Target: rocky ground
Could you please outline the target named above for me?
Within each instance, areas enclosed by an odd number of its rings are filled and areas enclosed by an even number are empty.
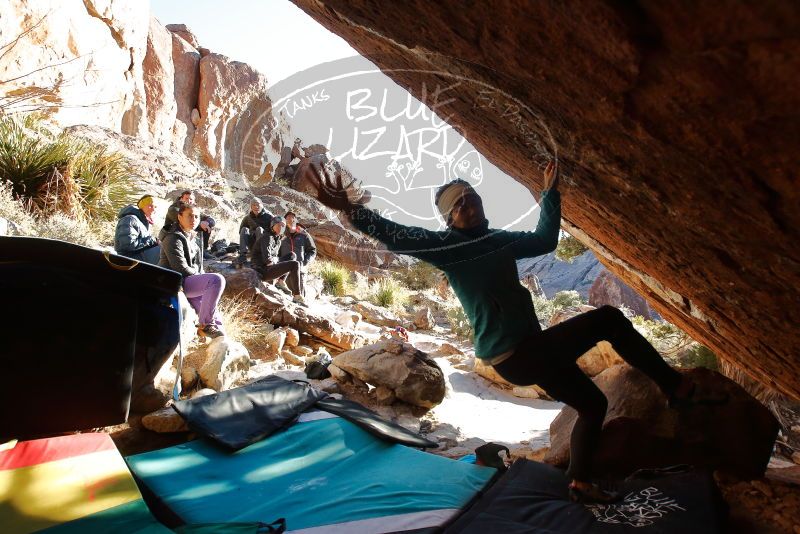
[[[354,379],[331,378],[309,381],[317,388],[358,401],[382,415],[440,444],[431,453],[456,459],[473,452],[476,447],[491,441],[509,446],[512,458],[524,457],[541,461],[549,449],[551,424],[563,407],[560,403],[538,398],[538,392],[531,388],[513,388],[488,379],[478,373],[490,376],[477,365],[469,343],[455,337],[447,325],[434,320],[430,328],[408,331],[408,343],[429,355],[442,371],[445,389],[441,402],[429,408],[399,401],[385,388]],[[758,480],[747,480],[718,476],[717,481],[730,511],[732,532],[800,532],[800,467],[776,456],[766,477]],[[271,374],[291,379],[307,379],[303,371],[306,359],[317,357],[321,348],[334,354],[342,351],[333,346],[316,342],[305,335],[296,336],[286,327],[273,330],[266,335],[281,338],[282,349],[270,355],[260,354],[234,376],[219,379],[229,382],[218,386],[225,388]],[[173,445],[191,437],[179,418],[168,408],[155,414],[131,418],[129,424],[110,429],[121,451],[126,454]],[[410,327],[409,318],[400,318],[387,310],[369,318],[384,325],[367,322],[367,315],[380,311],[348,298],[333,298],[320,294],[305,308],[309,315],[327,316],[342,324],[346,315],[363,317],[358,323],[348,325],[368,342],[387,337],[395,320]],[[185,392],[190,395],[210,393],[197,378]],[[223,342],[219,340],[212,343],[197,346],[192,350],[212,352]],[[231,342],[227,350],[229,354],[238,352]],[[151,432],[145,428],[158,429],[162,432]]]

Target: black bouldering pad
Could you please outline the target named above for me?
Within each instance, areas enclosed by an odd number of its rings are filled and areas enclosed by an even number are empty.
[[[447,529],[446,533],[468,533],[483,534],[487,532],[519,533],[576,534],[587,533],[608,534],[635,532],[642,534],[669,533],[694,534],[711,534],[722,531],[725,515],[725,505],[710,473],[694,470],[652,478],[628,480],[619,484],[618,489],[624,497],[621,501],[608,505],[585,505],[570,502],[568,498],[568,479],[562,470],[546,464],[518,459],[488,492]]]
[[[180,288],[181,277],[178,273],[93,249],[55,240],[20,237],[0,237],[0,292],[3,306],[0,315],[0,367],[6,380],[0,391],[0,438],[24,439],[123,423],[128,414],[136,352],[149,355],[147,365],[156,366],[158,358],[153,355],[153,346],[167,352],[166,345],[177,345],[177,328],[164,322],[164,317],[176,317],[163,310]]]

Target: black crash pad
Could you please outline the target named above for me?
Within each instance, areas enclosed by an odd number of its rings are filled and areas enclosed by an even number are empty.
[[[625,499],[611,505],[584,505],[568,501],[568,479],[562,470],[546,464],[518,459],[490,490],[447,529],[446,533],[465,533],[484,534],[488,532],[518,533],[575,534],[587,533],[608,534],[631,532],[642,534],[710,534],[722,532],[726,507],[709,472],[693,470],[650,478],[632,479],[619,483],[618,488]]]

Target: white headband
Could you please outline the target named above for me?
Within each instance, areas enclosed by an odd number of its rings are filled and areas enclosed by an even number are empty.
[[[446,188],[437,202],[437,207],[443,218],[446,223],[457,201],[468,191],[473,189],[469,184],[461,183],[454,183]]]

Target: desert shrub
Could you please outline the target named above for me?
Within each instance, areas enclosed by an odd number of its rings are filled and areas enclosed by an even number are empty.
[[[91,225],[84,220],[70,217],[62,213],[56,213],[49,216],[38,218],[35,230],[39,237],[55,239],[90,247],[98,247],[100,243]]]
[[[422,261],[417,261],[400,275],[402,283],[411,290],[419,290],[423,291],[437,286],[442,275],[441,271],[429,263]]]
[[[390,276],[376,280],[370,284],[370,290],[369,301],[376,305],[388,308],[398,308],[402,306],[408,298],[408,290],[399,282]]]
[[[702,367],[716,371],[720,370],[716,354],[705,346],[697,343],[694,343],[676,357],[675,362],[678,366],[691,368]]]
[[[317,262],[317,271],[323,282],[323,291],[334,296],[343,296],[348,293],[350,272],[347,268],[335,262],[322,260]]]
[[[548,325],[550,320],[556,311],[552,301],[543,295],[532,294],[532,298],[535,312],[539,321]]]
[[[447,309],[447,315],[451,330],[458,338],[464,340],[472,342],[473,340],[473,332],[467,316],[463,308],[457,300],[454,304],[451,302]]]
[[[0,217],[6,219],[14,224],[23,235],[33,235],[34,231],[35,221],[29,210],[21,200],[14,195],[10,182],[4,180],[0,180]]]
[[[114,220],[120,206],[131,204],[140,196],[140,192],[134,187],[131,167],[125,158],[119,153],[110,152],[104,147],[94,147],[83,143],[78,148],[75,156],[70,163],[70,173],[78,188],[78,201],[86,217],[92,220]]]
[[[36,120],[34,116],[18,117],[5,116],[0,118],[0,178],[12,183],[12,189],[16,197],[26,197],[36,200],[40,200],[55,172],[66,167],[73,155],[72,145],[64,135],[51,140],[36,129]]]
[[[662,356],[671,357],[676,355],[691,345],[693,341],[686,333],[676,326],[666,321],[654,321],[640,316],[636,316],[631,320],[634,326],[656,349]]]
[[[565,233],[559,241],[555,253],[557,259],[570,263],[576,258],[588,250],[586,246],[574,237]]]
[[[131,169],[124,157],[101,146],[96,146],[66,135],[52,136],[38,125],[36,116],[30,115],[23,118],[6,116],[0,118],[0,178],[10,183],[15,197],[29,200],[31,207],[45,216],[59,211],[72,217],[92,220],[113,220],[119,207],[132,202],[138,195]]]
[[[555,294],[552,300],[552,302],[556,312],[557,311],[570,307],[578,306],[586,303],[585,302],[576,290],[566,290],[564,291],[560,291]]]

